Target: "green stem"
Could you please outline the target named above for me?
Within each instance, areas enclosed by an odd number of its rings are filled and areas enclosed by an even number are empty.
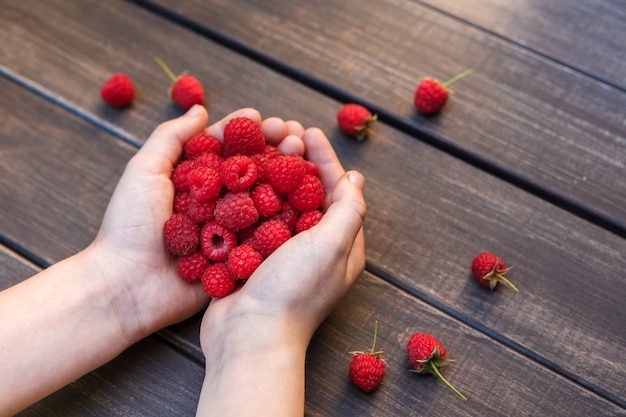
[[[519,292],[518,288],[503,275],[501,274],[496,273],[495,275],[498,279],[503,281],[508,285],[514,290],[517,292]]]
[[[159,58],[155,56],[154,59],[159,66],[164,70],[170,79],[174,82],[178,79],[177,78],[176,76],[164,62]]]
[[[443,382],[447,385],[464,400],[466,401],[468,399],[459,391],[444,378],[440,372],[439,373],[438,367],[433,365],[432,368],[431,366],[433,372],[440,378],[441,378]]]
[[[378,325],[378,321],[375,321],[375,325],[374,334],[373,344],[371,349],[371,353],[372,355],[375,351],[375,348],[377,340],[377,333]]]
[[[473,72],[474,72],[474,69],[469,69],[457,75],[444,83],[443,84],[444,87],[447,87],[465,77],[469,75]]]

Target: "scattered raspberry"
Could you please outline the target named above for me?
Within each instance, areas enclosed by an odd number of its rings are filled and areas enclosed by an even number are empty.
[[[473,259],[471,267],[472,273],[477,282],[483,286],[487,287],[494,290],[498,283],[502,282],[508,285],[517,292],[520,291],[505,276],[506,273],[512,269],[512,267],[507,268],[503,260],[495,254],[487,252],[482,252]]]
[[[280,156],[272,160],[269,166],[268,178],[271,184],[278,192],[285,193],[293,191],[302,181],[306,174],[306,169],[299,156],[291,155],[293,156]]]
[[[442,83],[431,77],[423,79],[416,89],[414,99],[414,105],[422,114],[431,115],[438,113],[446,105],[449,95],[448,86],[470,74],[474,70],[468,70],[443,83]]]
[[[200,81],[196,78],[187,74],[183,74],[177,77],[172,72],[163,61],[156,57],[155,60],[167,74],[172,81],[172,85],[170,91],[170,96],[174,102],[184,109],[187,110],[196,104],[204,104],[205,97],[203,87]]]
[[[323,216],[322,212],[318,210],[311,210],[313,211],[308,211],[301,214],[297,221],[295,225],[295,232],[299,233],[309,229],[314,226],[320,221]]]
[[[350,136],[355,137],[360,141],[364,139],[368,136],[371,136],[377,140],[380,140],[372,128],[378,116],[372,114],[368,109],[361,105],[353,103],[348,103],[341,108],[337,114],[337,121],[340,128],[343,132]]]
[[[356,386],[366,392],[374,391],[381,383],[386,373],[386,363],[382,357],[382,351],[375,352],[377,336],[378,322],[375,325],[373,345],[369,352],[365,352],[361,351],[351,352],[353,356],[349,366],[349,377]]]
[[[187,177],[190,189],[190,193],[193,198],[198,201],[206,201],[214,199],[218,197],[220,193],[222,185],[219,173],[217,170],[207,167],[199,167],[192,170]]]
[[[124,73],[119,72],[115,74],[106,81],[101,88],[101,96],[104,101],[111,106],[121,108],[127,107],[131,105],[135,97],[135,89],[132,81],[130,77]]]
[[[184,154],[189,159],[194,159],[205,153],[221,154],[222,150],[222,144],[217,137],[210,135],[205,132],[200,132],[187,141],[184,146]]]
[[[283,205],[283,201],[281,196],[269,183],[263,183],[255,187],[251,194],[251,197],[260,216],[268,218],[277,215],[280,211]]]
[[[185,280],[189,282],[199,281],[210,263],[201,250],[199,250],[188,255],[179,257],[177,267],[179,275]]]
[[[212,261],[225,261],[227,258],[229,253],[237,244],[237,236],[233,231],[214,221],[212,221],[203,226],[200,237],[200,243],[203,254]]]
[[[229,270],[237,279],[247,280],[263,261],[263,256],[249,245],[245,244],[242,244],[231,250],[228,258],[227,265]]]
[[[253,186],[257,179],[257,167],[251,159],[244,155],[235,155],[225,159],[220,168],[220,177],[224,185],[230,190],[234,192],[242,191],[250,189]]]
[[[316,210],[322,206],[325,196],[322,184],[319,178],[311,175],[306,175],[298,187],[288,194],[288,202],[297,210],[301,212]]]
[[[438,368],[446,365],[449,363],[446,359],[446,350],[442,344],[432,335],[424,333],[415,333],[410,338],[407,344],[407,352],[408,360],[413,372],[424,374],[432,373],[437,375],[447,385],[459,395],[462,399],[466,400],[466,397],[462,394],[445,379],[441,374]]]
[[[265,258],[266,258],[291,237],[291,233],[288,227],[282,221],[276,220],[270,220],[261,224],[255,231],[253,235],[253,240],[251,243],[256,251],[257,251]]]
[[[237,280],[229,271],[225,263],[217,263],[209,266],[204,273],[201,279],[205,293],[210,297],[215,298],[222,298],[232,293],[235,289],[237,284]]]
[[[226,125],[223,134],[224,138],[223,145],[224,143],[223,153],[225,158],[236,154],[251,155],[262,153],[265,147],[265,138],[259,125],[251,119],[243,117],[237,117],[229,121]]]
[[[164,230],[165,244],[168,251],[175,255],[181,256],[190,254],[197,249],[199,241],[198,237],[199,231],[197,224],[187,216],[182,214],[172,214],[164,224]]]
[[[234,230],[243,229],[255,224],[259,218],[258,212],[250,195],[246,190],[238,193],[228,192],[222,199],[218,201],[215,211],[215,220],[224,226]]]

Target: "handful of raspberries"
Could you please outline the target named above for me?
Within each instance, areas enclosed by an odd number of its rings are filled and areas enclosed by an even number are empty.
[[[224,128],[223,141],[204,132],[198,134],[188,140],[184,147],[184,153],[171,174],[176,192],[171,216],[164,224],[164,237],[167,250],[177,257],[179,276],[190,282],[201,280],[206,295],[215,298],[225,297],[246,281],[265,259],[292,236],[317,224],[323,215],[322,208],[325,197],[317,165],[297,155],[284,155],[275,147],[267,144],[259,125],[251,119],[240,117],[230,120]]]

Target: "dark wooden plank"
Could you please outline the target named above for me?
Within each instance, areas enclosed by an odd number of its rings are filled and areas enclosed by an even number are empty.
[[[148,338],[131,347],[111,362],[88,374],[23,411],[17,415],[23,417],[43,416],[47,417],[94,416],[194,416],[204,375],[204,369],[169,347],[152,339]]]
[[[626,135],[622,111],[626,106],[626,95],[623,91],[560,66],[524,49],[416,3],[403,0],[384,0],[363,6],[358,0],[309,2],[201,2],[170,0],[141,1],[141,3],[157,4],[187,18],[211,31],[293,68],[293,76],[311,76],[340,96],[345,92],[376,107],[384,116],[415,130],[444,138],[443,147],[452,144],[484,159],[480,163],[494,164],[506,173],[510,170],[523,177],[514,179],[556,191],[566,197],[563,204],[577,202],[617,221],[623,230],[626,225],[626,182],[621,180],[626,174],[624,143]],[[418,115],[413,106],[413,93],[422,77],[433,76],[445,80],[468,68],[477,70],[469,79],[455,85],[453,98],[440,117],[426,118]],[[614,54],[618,60],[622,44],[617,49],[601,48],[608,54]]]
[[[331,134],[337,150],[346,166],[363,170],[368,178],[367,196],[371,211],[366,228],[370,267],[392,281],[476,327],[617,401],[623,401],[620,390],[624,372],[621,303],[623,296],[619,271],[623,270],[624,241],[550,206],[380,123],[378,129],[388,142],[384,149],[372,142],[357,143],[338,134],[333,120],[338,104],[222,48],[165,24],[170,38],[162,47],[179,44],[181,38],[192,43],[193,48],[175,50],[188,61],[199,51],[219,59],[241,83],[216,86],[214,108],[218,113],[243,103],[262,108],[266,114],[299,119],[307,125],[318,125]],[[492,294],[473,287],[467,273],[470,258],[478,249],[497,249],[516,266],[515,274],[524,293],[516,295],[505,290]],[[131,11],[137,25],[144,27],[142,37],[151,38],[159,31],[151,28],[152,16]],[[75,132],[90,130],[74,120],[76,126],[55,136],[80,142],[90,140]],[[63,113],[41,104],[42,124],[53,124],[45,117],[56,118]],[[20,127],[13,127],[6,137],[22,136],[30,129],[25,116]],[[33,102],[9,91],[7,95],[21,98],[11,102],[11,111],[21,103],[32,111]],[[80,161],[70,168],[76,176],[89,175]],[[91,232],[78,228],[72,246],[80,247],[77,241]],[[209,67],[204,74],[220,76],[221,67]],[[41,231],[27,228],[14,236],[35,235]],[[596,289],[588,280],[588,276],[603,276]],[[123,9],[109,16],[108,22],[116,22],[117,13],[127,14]],[[48,228],[55,230],[57,218],[49,218]],[[3,213],[16,212],[14,207],[3,207]],[[586,299],[586,309],[580,310],[580,299]],[[533,272],[522,265],[539,265]],[[44,255],[53,249],[43,248],[37,250]],[[120,155],[118,162],[121,166],[126,157]],[[62,204],[52,198],[50,205]],[[48,236],[49,247],[56,242]],[[409,162],[405,155],[416,155]],[[550,339],[546,338],[546,329],[550,330]],[[129,49],[118,53],[133,54]],[[102,42],[109,37],[102,32]],[[82,20],[88,28],[90,20]],[[555,343],[562,351],[553,349]]]
[[[554,416],[577,415],[624,415],[624,409],[591,394],[584,389],[503,346],[482,334],[463,325],[448,316],[382,281],[366,273],[359,280],[337,309],[319,329],[311,345],[307,365],[307,391],[314,392],[316,397],[308,396],[306,416],[514,416],[531,415]],[[406,357],[406,343],[411,334],[416,331],[430,333],[438,337],[447,349],[449,358],[456,360],[449,367],[442,370],[443,375],[468,398],[466,403],[434,376],[417,375],[410,372]],[[388,372],[379,390],[367,395],[353,386],[346,375],[351,351],[370,349],[374,320],[380,321],[377,348],[383,350],[388,366]],[[334,387],[320,390],[319,386]]]
[[[557,61],[605,81],[622,89],[626,89],[626,42],[626,5],[619,1],[587,0],[582,1],[570,0],[546,1],[536,0],[520,2],[501,2],[493,0],[456,1],[452,0],[420,0],[418,1],[478,26]]]

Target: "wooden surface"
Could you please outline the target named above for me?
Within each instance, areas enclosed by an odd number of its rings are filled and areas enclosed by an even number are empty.
[[[152,58],[157,54],[178,72],[187,69],[203,81],[208,91],[208,108],[213,121],[241,106],[257,107],[264,115],[299,120],[306,126],[320,126],[328,135],[345,167],[362,171],[367,178],[366,270],[348,296],[316,332],[307,359],[306,416],[626,415],[626,325],[624,276],[626,272],[626,83],[624,79],[626,5],[615,2],[583,1],[531,2],[383,0],[366,4],[357,0],[304,2],[208,1],[169,0],[129,2],[0,0],[0,288],[5,288],[78,251],[93,239],[109,198],[126,162],[158,123],[181,113],[167,98],[167,80]],[[203,376],[203,360],[198,341],[200,315],[151,336],[109,363],[23,412],[21,416],[62,416],[193,415]],[[405,341],[417,330],[437,334],[457,361],[443,372],[469,399],[465,403],[434,377],[420,377],[407,371]],[[390,366],[383,387],[370,395],[363,394],[347,379],[348,351],[367,348],[374,319],[380,322],[379,343]],[[426,119],[412,108],[412,94],[420,78],[431,75],[445,80],[471,66],[476,72],[454,85],[451,101],[439,116]],[[339,133],[334,116],[345,100],[364,103],[380,114],[375,128],[385,143],[357,142]],[[470,259],[481,250],[495,251],[515,266],[510,275],[521,293],[503,287],[494,292],[478,287],[469,276]],[[131,74],[140,88],[136,105],[122,112],[108,108],[99,99],[100,84],[119,69]]]

